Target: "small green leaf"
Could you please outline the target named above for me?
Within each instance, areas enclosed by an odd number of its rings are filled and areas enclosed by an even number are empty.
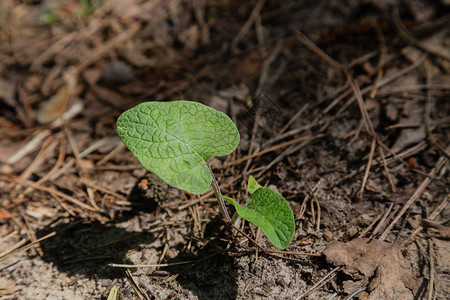
[[[293,213],[289,205],[283,196],[268,188],[260,187],[255,191],[247,201],[246,206],[240,206],[234,199],[227,197],[222,197],[228,202],[235,206],[236,210],[240,217],[258,226],[267,236],[274,246],[280,249],[286,248],[292,240],[295,230],[295,225]]]
[[[120,137],[127,147],[138,159],[145,168],[154,173],[171,186],[187,191],[193,194],[200,194],[205,192],[209,189],[212,179],[207,163],[213,156],[221,156],[229,154],[235,150],[239,142],[239,133],[235,125],[229,117],[223,113],[197,102],[187,101],[174,101],[170,102],[148,102],[142,103],[122,113],[117,120],[117,130]]]
[[[252,194],[258,189],[261,187],[262,187],[251,174],[248,181],[248,191],[251,195]]]

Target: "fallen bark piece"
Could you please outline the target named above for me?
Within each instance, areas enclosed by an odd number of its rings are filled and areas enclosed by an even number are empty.
[[[364,279],[370,278],[366,292],[360,295],[360,299],[412,299],[419,286],[418,281],[414,276],[408,262],[403,256],[400,249],[397,245],[378,240],[360,239],[356,239],[346,243],[338,242],[334,242],[330,243],[323,253],[326,257],[326,261],[335,265],[343,266],[342,271],[349,275],[356,281],[360,281]],[[345,292],[350,293],[354,292],[353,285],[346,283]]]

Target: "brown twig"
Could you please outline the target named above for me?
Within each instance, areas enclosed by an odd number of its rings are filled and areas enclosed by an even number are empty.
[[[422,182],[410,198],[405,204],[402,208],[398,214],[385,230],[382,234],[379,239],[384,240],[387,236],[390,231],[399,220],[414,201],[418,199],[425,190],[432,180],[434,179],[435,175],[440,173],[442,168],[446,165],[447,159],[445,156],[441,156],[438,161],[436,165],[428,174],[428,175]]]
[[[428,286],[428,295],[427,299],[430,300],[436,299],[437,298],[433,297],[434,292],[435,276],[435,253],[432,239],[428,239],[428,246],[429,248],[427,252],[428,252],[429,262],[429,273],[430,271]]]
[[[301,107],[294,115],[283,127],[278,133],[277,136],[278,136],[284,133],[295,120],[298,119],[299,116],[303,114],[303,113],[309,106],[309,104],[307,103]]]
[[[396,188],[394,183],[393,182],[390,174],[389,169],[387,165],[384,153],[381,147],[379,147],[379,149],[380,155],[382,159],[385,172],[391,187],[391,191],[394,193],[396,192]]]
[[[394,24],[395,24],[400,35],[404,40],[425,51],[429,53],[440,57],[450,61],[450,53],[447,49],[434,45],[417,40],[406,28],[403,24],[400,18],[398,7],[394,5],[393,16]]]
[[[373,238],[381,229],[385,224],[386,220],[388,220],[388,216],[389,216],[391,212],[393,207],[394,207],[394,203],[392,202],[389,206],[388,208],[383,215],[381,219],[375,228],[370,236],[370,238]]]
[[[427,218],[428,220],[432,220],[438,216],[441,212],[447,205],[449,201],[450,197],[450,195],[447,195],[444,199],[436,208]],[[423,228],[422,226],[418,226],[403,245],[404,246],[414,239],[414,238]]]
[[[94,192],[93,191],[89,186],[89,184],[88,184],[90,180],[89,176],[87,172],[81,163],[80,154],[79,150],[74,138],[71,130],[69,130],[66,126],[65,130],[69,143],[72,149],[76,159],[76,163],[78,167],[80,177],[83,183],[86,187],[87,195],[88,193],[88,198],[93,208],[98,211],[100,209],[96,203],[95,198]]]
[[[358,236],[358,238],[361,238],[365,236],[381,218],[383,215],[383,213],[379,213],[376,218],[372,220],[372,221],[367,228],[364,229]]]
[[[28,250],[29,249],[38,243],[39,243],[45,240],[71,228],[81,222],[83,221],[81,220],[72,223],[66,227],[58,231],[54,231],[34,241],[27,244],[28,245],[22,246],[22,245],[26,243],[26,239],[22,240],[15,245],[10,249],[0,254],[0,261],[4,260],[11,255],[17,252],[24,251]]]
[[[340,267],[337,267],[332,270],[326,275],[316,283],[307,291],[300,295],[297,299],[298,300],[299,300],[309,295],[320,288],[325,283],[336,275],[336,274],[342,267],[338,266]]]
[[[61,138],[59,150],[59,154],[57,160],[55,164],[50,171],[46,173],[43,177],[36,182],[36,184],[41,185],[49,179],[62,165],[64,161],[65,154],[66,148],[65,150],[66,144],[66,140],[63,135]],[[26,195],[33,190],[29,186],[24,192],[23,194]]]
[[[67,200],[70,202],[90,211],[97,211],[96,209],[88,205],[73,197],[59,191],[55,189],[48,187],[42,186],[34,182],[27,180],[22,180],[18,178],[11,177],[7,177],[3,176],[4,177],[0,177],[0,180],[6,180],[4,181],[14,182],[18,184],[25,185],[29,186],[37,190],[43,191],[53,195],[58,196]]]
[[[291,145],[298,144],[298,143],[312,139],[315,139],[320,138],[324,136],[323,134],[318,134],[320,135],[312,136],[304,136],[296,138],[286,142],[281,143],[272,147],[265,149],[253,154],[245,156],[237,160],[232,161],[228,163],[224,164],[224,167],[227,167],[238,164],[252,158],[261,156],[267,153],[281,149]]]
[[[256,175],[253,177],[257,178],[261,177],[264,173],[277,163],[282,160],[287,156],[292,154],[296,152],[314,140],[320,138],[324,136],[323,134],[318,134],[314,136],[313,136],[308,139],[297,145],[293,145],[286,149],[267,165],[266,165],[264,169],[262,170]]]
[[[436,140],[433,134],[432,133],[431,124],[430,126],[431,102],[431,92],[428,88],[427,93],[427,100],[425,108],[424,117],[424,121],[428,138],[431,143],[437,147],[440,151],[442,153],[449,159],[450,159],[450,155]],[[432,77],[431,67],[430,63],[427,59],[424,63],[425,68],[426,72],[426,81],[427,85],[431,85]]]
[[[256,19],[259,15],[265,3],[265,0],[259,0],[252,11],[248,19],[244,25],[240,30],[236,36],[231,43],[231,48],[234,52],[235,51],[237,47],[237,45],[243,37],[247,34],[251,27],[254,23]]]
[[[318,231],[320,230],[320,226],[321,210],[320,204],[315,192],[321,185],[323,181],[322,177],[313,189],[311,186],[308,180],[308,179],[305,178],[305,182],[312,196],[313,201],[311,203],[312,214],[313,218],[313,222],[316,226],[316,231]],[[313,202],[316,204],[317,208],[317,220],[316,222],[315,217],[313,207]]]
[[[426,54],[425,54],[420,57],[411,65],[392,74],[388,76],[386,76],[379,82],[378,86],[379,88],[393,81],[410,72],[415,69],[422,64],[425,60],[427,56]],[[347,110],[347,109],[353,102],[356,99],[356,95],[352,96],[354,97],[349,98],[345,104],[339,109],[336,115],[340,115]],[[368,93],[373,89],[373,85],[369,85],[361,90],[361,94],[364,95]]]
[[[359,198],[362,198],[365,187],[368,177],[372,163],[374,153],[376,145],[376,139],[373,139],[372,142],[366,169],[361,186],[359,193]]]
[[[145,298],[145,300],[150,300],[150,298],[140,287],[138,283],[130,271],[131,270],[126,269],[125,272],[126,275],[131,285],[135,291],[137,296],[141,299],[141,300]]]

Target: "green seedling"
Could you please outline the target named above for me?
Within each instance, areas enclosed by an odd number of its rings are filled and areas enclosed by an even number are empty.
[[[212,108],[193,101],[173,101],[171,102],[148,102],[142,103],[122,113],[117,120],[117,132],[124,143],[146,169],[157,175],[169,185],[196,195],[206,192],[211,186],[218,201],[222,216],[231,222],[231,218],[225,205],[225,200],[235,207],[237,215],[259,227],[277,248],[283,249],[288,246],[294,235],[295,227],[293,214],[286,200],[279,194],[269,188],[265,188],[258,184],[251,175],[248,184],[248,191],[251,195],[243,206],[233,199],[223,196],[209,164],[210,159],[216,156],[224,156],[229,154],[237,148],[240,138],[237,127],[227,115]]]
[[[51,10],[47,12],[40,15],[40,19],[43,23],[47,25],[51,25],[55,23],[57,20],[57,16],[55,10]]]

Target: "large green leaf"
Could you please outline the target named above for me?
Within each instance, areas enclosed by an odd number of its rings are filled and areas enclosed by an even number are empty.
[[[143,166],[158,176],[171,186],[187,191],[193,194],[201,194],[209,189],[212,179],[207,163],[211,157],[227,155],[235,150],[239,142],[239,133],[235,125],[227,115],[200,103],[189,101],[173,101],[171,102],[148,102],[142,103],[122,113],[117,120],[117,130],[120,137],[127,147],[138,159]]]
[[[240,206],[234,199],[227,197],[223,198],[235,206],[236,210],[240,217],[258,226],[267,236],[274,246],[280,249],[286,248],[292,240],[295,230],[295,225],[293,213],[287,201],[279,194],[268,188],[261,187],[256,190],[247,201],[245,206]]]

